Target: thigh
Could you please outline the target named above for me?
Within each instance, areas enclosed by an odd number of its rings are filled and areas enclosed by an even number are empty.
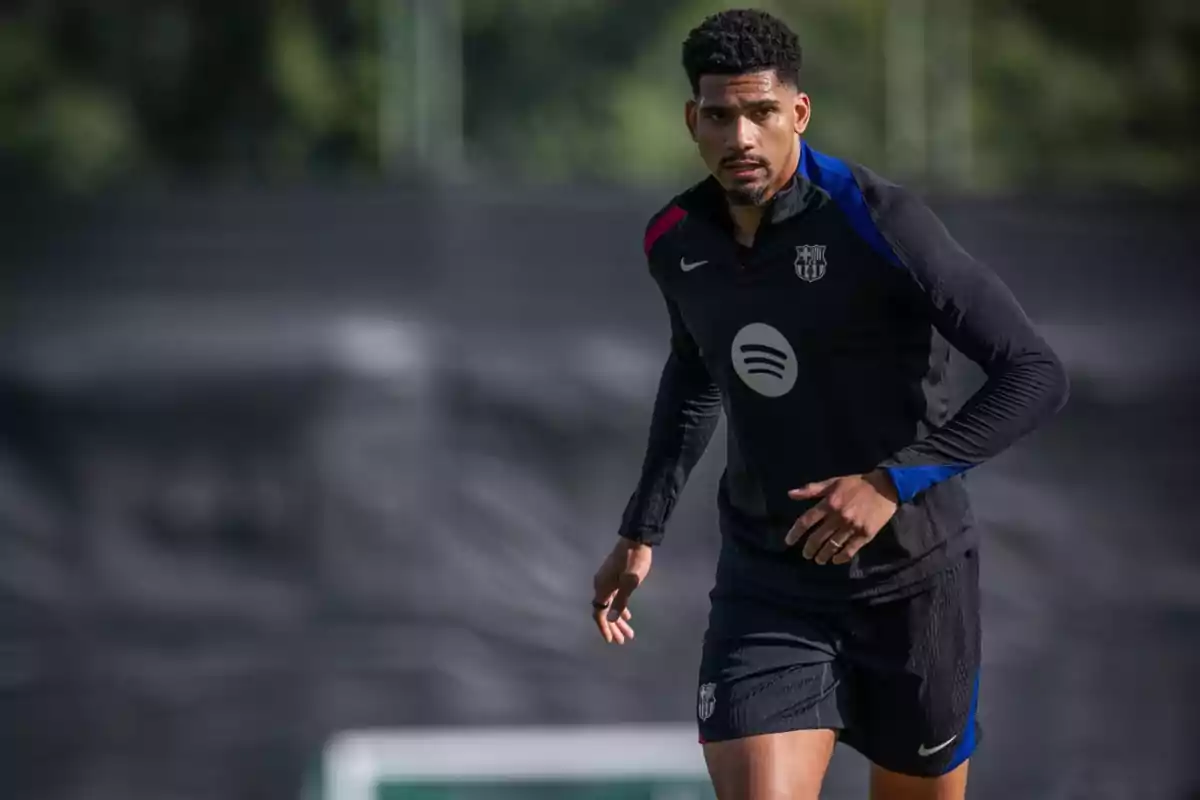
[[[980,641],[978,555],[972,551],[912,596],[855,608],[845,642],[846,678],[853,688],[855,703],[853,723],[842,739],[884,770],[904,776],[932,778],[955,772],[972,754],[982,734],[976,716],[979,689]],[[965,769],[954,773],[965,778]],[[881,772],[878,781],[889,777]]]
[[[719,742],[798,730],[835,730],[843,727],[841,667],[834,660],[836,645],[832,632],[819,617],[801,615],[763,599],[714,592],[708,627],[705,635],[698,683],[696,712],[701,743]]]
[[[836,741],[836,736],[833,730],[798,730],[704,744],[704,755],[718,800],[817,800]]]
[[[893,772],[872,764],[870,780],[870,800],[965,800],[969,762],[965,761],[949,772],[936,777],[917,777]]]

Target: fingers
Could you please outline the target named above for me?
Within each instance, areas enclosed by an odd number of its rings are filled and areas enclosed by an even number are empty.
[[[803,557],[812,560],[824,548],[831,537],[841,531],[845,522],[839,517],[831,515],[826,517],[817,528],[810,533],[805,541],[802,553]]]
[[[598,597],[593,600],[593,619],[601,635],[607,643],[613,643],[614,635],[608,617],[608,610],[611,603],[612,593],[605,597]],[[596,604],[600,604],[598,608]]]
[[[831,563],[838,565],[848,564],[866,544],[870,542],[872,537],[866,535],[862,533],[858,533],[849,537],[845,544],[833,557]]]
[[[820,501],[798,519],[785,538],[786,545],[790,546],[805,538],[803,557],[822,565],[830,563],[841,565],[850,562],[865,545],[869,543],[895,513],[896,505],[889,477],[867,476],[844,476],[811,484],[788,493],[794,499],[821,497]],[[882,481],[890,482],[882,487],[875,485]]]
[[[610,643],[614,643],[620,645],[633,640],[635,636],[634,628],[628,623],[632,615],[627,608],[618,615],[611,608],[606,615],[606,622],[611,635]]]
[[[791,490],[788,494],[791,499],[797,500],[810,499],[821,496],[841,478],[832,478],[827,480],[810,483],[798,489]]]
[[[815,525],[823,520],[830,510],[823,500],[800,516],[785,537],[785,545],[793,546]]]
[[[788,546],[792,546],[802,538],[806,532],[823,520],[832,509],[831,502],[833,491],[844,478],[838,477],[822,481],[811,483],[801,488],[789,491],[788,496],[794,500],[811,499],[824,496],[823,500],[807,510],[804,514],[800,516],[785,538],[785,542]]]
[[[615,620],[625,613],[631,596],[640,583],[639,577],[635,574],[627,572],[620,577],[618,588],[613,598],[609,618]]]
[[[827,564],[844,550],[849,540],[853,538],[853,529],[842,525],[834,531],[826,540],[824,544],[818,551],[813,559],[816,564],[823,565]]]
[[[632,613],[628,607],[630,596],[638,583],[637,576],[630,576],[622,579],[622,587],[606,596],[593,600],[593,618],[602,636],[607,643],[623,644],[635,638],[635,632],[629,622],[632,618]],[[603,607],[594,607],[599,602]]]

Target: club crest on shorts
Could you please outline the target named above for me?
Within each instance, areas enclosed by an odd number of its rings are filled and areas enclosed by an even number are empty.
[[[707,720],[712,714],[715,708],[715,683],[704,683],[699,688],[699,693],[697,711],[700,720]]]
[[[826,245],[803,245],[795,247],[797,252],[795,263],[796,274],[800,279],[811,283],[823,277],[826,272],[826,262],[825,257]]]

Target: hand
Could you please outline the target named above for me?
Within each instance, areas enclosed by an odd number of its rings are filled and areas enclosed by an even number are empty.
[[[630,596],[646,578],[650,570],[652,561],[652,547],[619,537],[618,542],[603,563],[594,578],[593,617],[601,634],[608,643],[623,644],[634,639],[634,631],[629,623],[632,615],[628,608]]]
[[[898,496],[890,478],[880,469],[864,475],[843,476],[811,484],[789,492],[789,497],[796,500],[824,498],[798,519],[785,538],[786,545],[792,546],[811,529],[817,526],[808,536],[803,549],[803,556],[820,564],[847,564],[888,523],[898,507]]]

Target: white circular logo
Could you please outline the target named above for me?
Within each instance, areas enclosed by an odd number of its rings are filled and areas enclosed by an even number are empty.
[[[794,386],[797,379],[798,365],[793,349],[787,339],[777,329],[762,323],[753,323],[743,328],[735,337],[732,346],[732,361],[736,372],[746,385],[762,395],[774,398],[787,394]]]

